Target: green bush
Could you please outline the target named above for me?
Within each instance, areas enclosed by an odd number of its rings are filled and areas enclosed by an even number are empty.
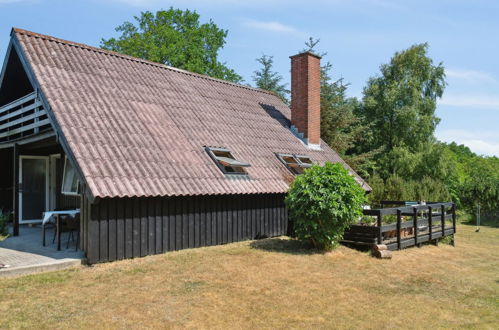
[[[0,210],[0,236],[6,236],[8,232],[7,229],[7,225],[9,218],[9,213],[5,213],[1,208]]]
[[[291,186],[285,201],[291,216],[297,238],[310,241],[317,248],[323,250],[331,250],[339,243],[346,228],[362,216],[362,205],[366,203],[365,192],[344,167],[339,164],[326,163],[323,167],[315,165],[296,177]]]

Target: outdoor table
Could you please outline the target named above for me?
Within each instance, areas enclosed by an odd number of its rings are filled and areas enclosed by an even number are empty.
[[[60,234],[59,230],[60,226],[60,215],[65,215],[70,216],[74,218],[76,214],[80,213],[80,209],[76,209],[74,210],[51,211],[48,211],[44,212],[44,216],[42,222],[43,247],[44,246],[46,245],[45,234],[45,226],[47,223],[51,223],[54,216],[56,217],[56,221],[57,245],[57,250],[60,250]]]

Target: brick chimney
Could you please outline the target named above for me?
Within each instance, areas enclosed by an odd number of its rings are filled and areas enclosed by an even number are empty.
[[[319,147],[320,143],[320,56],[307,51],[290,57],[291,59],[291,117],[292,129],[303,139],[305,143],[311,147]]]

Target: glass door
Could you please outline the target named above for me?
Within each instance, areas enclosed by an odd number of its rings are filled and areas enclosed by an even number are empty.
[[[20,156],[19,167],[20,165],[19,176],[19,223],[30,223],[39,222],[42,220],[44,211],[48,210],[49,206],[49,157],[43,156]]]

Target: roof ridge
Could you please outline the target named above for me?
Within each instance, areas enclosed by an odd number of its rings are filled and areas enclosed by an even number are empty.
[[[98,52],[107,55],[119,57],[141,63],[155,66],[177,72],[193,76],[198,78],[205,79],[241,88],[272,95],[277,96],[275,93],[259,88],[243,85],[236,83],[213,77],[203,74],[196,73],[155,62],[112,51],[88,45],[54,37],[19,28],[13,27],[11,30],[17,34],[21,34],[56,42],[62,43],[67,45],[89,50]]]

